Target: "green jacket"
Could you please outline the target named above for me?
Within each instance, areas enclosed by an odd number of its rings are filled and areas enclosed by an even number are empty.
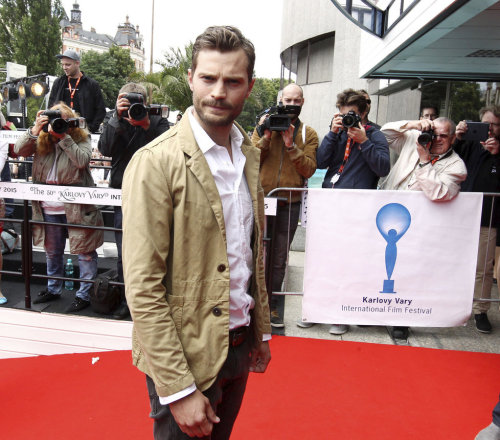
[[[89,139],[76,144],[67,133],[64,138],[58,142],[56,147],[62,150],[58,157],[57,176],[59,185],[89,187],[94,187],[95,185],[90,172],[89,165],[91,157],[91,144]],[[68,228],[69,241],[71,254],[88,253],[95,250],[103,244],[103,230],[98,230],[75,228]],[[103,226],[102,214],[96,205],[88,204],[79,204],[65,203],[65,212],[68,223],[92,226]],[[32,175],[33,183],[44,184],[56,158],[55,151],[43,156],[35,154],[33,162]],[[36,139],[29,138],[28,131],[17,140],[14,149],[15,153],[21,156],[28,157],[35,153],[36,147]],[[33,225],[33,244],[41,247],[44,243],[45,229],[40,225]],[[40,201],[32,201],[32,218],[36,221],[43,221],[43,213]]]
[[[224,219],[220,197],[208,164],[194,137],[188,118],[184,117],[178,124],[135,153],[125,172],[122,189],[123,223],[123,259],[127,301],[134,321],[133,342],[133,363],[153,379],[159,395],[165,397],[185,389],[194,382],[199,390],[205,390],[213,383],[226,358],[229,344],[229,311],[230,279]],[[253,203],[254,215],[253,252],[254,262],[251,292],[256,304],[251,317],[254,340],[261,341],[264,333],[271,333],[267,295],[264,278],[262,234],[264,221],[263,193],[259,180],[259,150],[252,146],[245,133],[242,151],[246,158],[245,173]]]

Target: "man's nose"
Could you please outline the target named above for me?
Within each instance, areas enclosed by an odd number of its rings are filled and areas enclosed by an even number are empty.
[[[213,88],[212,91],[212,97],[215,99],[222,99],[226,97],[226,87],[224,83],[224,81],[220,80],[215,83]]]

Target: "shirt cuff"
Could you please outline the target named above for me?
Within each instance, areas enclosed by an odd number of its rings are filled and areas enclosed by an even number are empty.
[[[270,334],[263,334],[262,341],[264,342],[268,341],[272,339],[272,334],[268,333]]]
[[[159,395],[159,400],[162,405],[167,405],[171,403],[181,399],[196,391],[196,386],[193,382],[193,384],[183,390],[166,397],[160,397]]]

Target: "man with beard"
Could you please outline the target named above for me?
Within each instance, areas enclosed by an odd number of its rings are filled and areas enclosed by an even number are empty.
[[[467,168],[467,178],[462,184],[462,191],[483,192],[500,192],[500,106],[489,106],[481,109],[479,114],[482,123],[489,123],[489,137],[485,142],[475,141],[467,141],[462,139],[468,130],[466,121],[461,121],[457,126],[456,134],[457,140],[453,147],[463,160]],[[498,200],[490,197],[484,197],[483,202],[479,243],[474,294],[475,299],[486,299],[486,301],[475,301],[473,307],[476,329],[482,333],[490,333],[492,327],[487,315],[489,309],[493,278],[493,266],[495,254],[497,228],[500,224],[500,212],[498,208]],[[495,206],[492,214],[492,206]]]
[[[99,85],[95,80],[84,74],[80,69],[80,56],[76,51],[68,49],[61,54],[55,56],[61,60],[61,66],[65,74],[57,78],[52,86],[48,104],[49,108],[61,101],[65,103],[74,111],[81,116],[85,117],[89,131],[93,133],[97,132],[105,116],[106,112],[101,90]]]
[[[263,115],[252,135],[252,141],[261,151],[261,166],[260,177],[265,194],[278,187],[299,188],[304,187],[305,180],[312,176],[316,170],[316,151],[318,147],[318,137],[314,129],[302,123],[299,118],[299,114],[288,115],[292,118],[290,127],[285,131],[272,131],[261,128],[268,115]],[[274,196],[286,199],[278,201],[278,208],[275,218],[269,217],[268,230],[273,231],[270,267],[272,271],[270,299],[271,309],[271,326],[279,328],[284,328],[283,320],[278,311],[278,297],[271,292],[280,292],[282,288],[289,248],[297,228],[301,205],[301,192],[280,191]],[[302,107],[304,103],[303,90],[298,84],[289,84],[283,89],[281,102],[286,106],[290,105]]]
[[[249,371],[264,372],[270,359],[269,340],[271,331],[264,277],[262,236],[264,217],[263,192],[259,182],[259,153],[240,126],[234,123],[253,87],[254,46],[233,26],[208,27],[194,42],[188,78],[193,95],[193,107],[188,108],[179,123],[135,153],[125,171],[122,188],[123,202],[123,259],[127,301],[134,322],[133,357],[135,365],[146,374],[155,439],[185,439],[193,436],[228,440],[241,404]]]

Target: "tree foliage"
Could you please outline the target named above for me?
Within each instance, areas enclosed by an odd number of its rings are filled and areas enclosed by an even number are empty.
[[[456,123],[462,120],[470,120],[477,121],[479,117],[479,110],[484,104],[484,100],[482,96],[479,83],[473,82],[457,82],[451,82],[450,93],[450,101],[449,105],[450,113],[450,118]],[[443,107],[446,97],[447,82],[441,81],[425,86],[422,91],[422,108],[428,105],[433,105],[439,108]]]
[[[131,58],[128,50],[113,45],[108,52],[103,53],[99,53],[95,51],[89,51],[83,54],[81,61],[81,70],[98,82],[101,88],[105,105],[109,108],[114,108],[119,91],[122,86],[128,82],[130,76],[135,70],[134,62]]]
[[[58,61],[55,55],[60,53],[62,45],[60,25],[60,20],[66,15],[59,0],[0,0],[0,64],[4,66],[6,62],[13,62],[27,66],[28,75],[35,75],[41,73],[55,74],[58,66]]]

